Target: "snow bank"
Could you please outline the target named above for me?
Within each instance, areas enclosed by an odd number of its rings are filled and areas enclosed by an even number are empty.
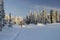
[[[22,24],[22,28],[34,28],[38,27],[42,28],[40,27],[44,27],[51,28],[49,27],[53,28],[56,27],[54,28],[58,27],[57,28],[59,27],[60,29],[59,25],[60,27],[60,23],[56,23],[48,24],[43,24],[40,23],[36,24],[35,26],[35,24],[23,25]],[[19,28],[21,28],[21,26],[19,25],[14,25],[14,27]]]
[[[30,25],[25,25],[25,28],[31,28],[38,27],[34,24],[28,24]]]
[[[42,24],[38,23],[37,26],[44,26],[44,24]]]

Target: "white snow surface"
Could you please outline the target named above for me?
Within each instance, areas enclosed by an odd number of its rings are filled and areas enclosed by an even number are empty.
[[[6,25],[0,33],[0,40],[13,40],[19,32],[20,29],[18,28],[12,27],[8,27]]]
[[[44,24],[42,24],[38,23],[37,26],[44,26]]]
[[[25,25],[21,26],[23,27],[16,25],[12,26],[14,27],[8,27],[6,25],[0,33],[0,40],[60,40],[60,23],[47,24],[46,25],[42,24],[37,23],[39,24],[35,25],[33,24]]]

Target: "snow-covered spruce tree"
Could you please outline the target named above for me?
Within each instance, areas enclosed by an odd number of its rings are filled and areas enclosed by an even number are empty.
[[[42,23],[45,24],[47,23],[47,15],[46,10],[43,10],[42,13]]]
[[[58,17],[57,19],[58,12],[57,11],[55,12],[56,18],[56,24],[58,21]]]
[[[9,15],[9,22],[8,27],[12,27],[12,23],[11,16],[11,12]]]
[[[4,11],[4,4],[3,0],[0,0],[0,31],[2,31],[2,27],[3,28],[5,24],[4,23],[5,12]]]
[[[38,12],[34,11],[33,18],[34,19],[33,22],[35,24],[37,24],[37,13]]]
[[[1,32],[3,27],[2,24],[2,18],[0,13],[0,30]]]
[[[50,20],[52,24],[53,22],[52,17],[53,11],[54,10],[50,10]]]
[[[30,19],[27,15],[26,17],[26,24],[30,24],[31,20]]]

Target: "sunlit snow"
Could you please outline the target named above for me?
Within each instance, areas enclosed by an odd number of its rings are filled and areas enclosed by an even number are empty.
[[[22,25],[22,27],[17,25],[13,25],[13,27],[11,27],[5,26],[1,32],[0,33],[0,40],[60,40],[60,23],[55,23],[51,24],[45,24],[47,25],[42,24],[38,24],[36,25],[32,24],[26,25]]]

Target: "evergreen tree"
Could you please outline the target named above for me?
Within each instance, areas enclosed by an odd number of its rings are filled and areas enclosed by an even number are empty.
[[[5,14],[2,14],[2,16],[3,26],[5,26],[6,22],[5,18]]]
[[[2,23],[2,18],[0,13],[0,31],[2,31],[2,26],[3,28]]]
[[[47,15],[46,10],[43,10],[42,13],[42,23],[45,24],[47,23]]]
[[[12,23],[11,16],[11,12],[9,15],[9,23],[8,27],[12,27]]]
[[[35,10],[32,18],[33,22],[33,24],[37,24],[37,14]]]
[[[58,22],[57,17],[57,13],[58,15],[57,11],[55,12],[56,18],[56,24]]]
[[[4,7],[3,0],[0,0],[0,31],[2,31],[2,29],[4,26],[4,16],[5,18]]]
[[[31,21],[29,17],[27,15],[26,17],[26,23],[29,24],[30,24],[30,20]]]
[[[54,10],[50,10],[50,20],[52,24],[53,22],[52,17],[53,11]]]

